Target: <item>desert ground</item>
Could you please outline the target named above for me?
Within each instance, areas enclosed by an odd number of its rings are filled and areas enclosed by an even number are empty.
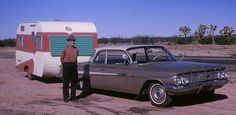
[[[61,81],[57,79],[42,79],[30,80],[25,77],[25,73],[16,69],[15,66],[15,48],[2,48],[0,51],[0,115],[13,115],[17,114],[24,115],[45,115],[66,115],[64,114],[73,115],[114,115],[139,114],[154,115],[158,114],[177,115],[232,115],[236,114],[236,76],[236,71],[229,71],[230,79],[230,83],[223,87],[224,88],[217,89],[213,98],[197,97],[190,95],[175,97],[173,102],[170,107],[162,108],[152,106],[148,100],[135,100],[133,95],[123,94],[105,91],[95,91],[90,95],[81,98],[77,101],[74,102],[64,103],[62,99],[62,90],[61,92],[62,85]],[[217,46],[205,45],[207,46],[199,45],[166,45],[167,48],[176,55],[199,56],[234,57],[236,54],[236,46],[233,45],[229,46]],[[77,89],[77,95],[80,95],[81,91]]]

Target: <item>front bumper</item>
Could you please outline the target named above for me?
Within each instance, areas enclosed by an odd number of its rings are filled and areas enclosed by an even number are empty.
[[[224,79],[222,80],[216,80],[206,81],[204,82],[191,84],[184,86],[167,85],[164,85],[164,86],[166,90],[169,95],[180,95],[189,94],[198,93],[202,91],[208,91],[223,87],[223,86],[229,82],[229,80],[228,79]]]

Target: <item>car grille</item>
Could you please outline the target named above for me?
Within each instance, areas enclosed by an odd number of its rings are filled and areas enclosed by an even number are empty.
[[[197,73],[187,74],[185,76],[190,78],[190,83],[194,83],[207,81],[219,79],[217,77],[217,75],[219,71],[212,71],[210,72],[201,72]]]

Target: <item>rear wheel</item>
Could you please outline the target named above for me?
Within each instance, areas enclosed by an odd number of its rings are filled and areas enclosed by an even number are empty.
[[[170,96],[166,93],[165,89],[161,84],[157,83],[153,83],[151,84],[150,85],[148,91],[148,95],[152,105],[159,107],[163,107],[168,106],[171,102],[172,100]]]

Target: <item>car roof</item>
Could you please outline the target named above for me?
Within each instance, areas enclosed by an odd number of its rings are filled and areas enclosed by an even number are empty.
[[[109,46],[96,48],[96,51],[103,50],[125,50],[134,48],[143,47],[150,47],[154,46],[158,47],[162,47],[164,46],[152,45],[118,45],[114,46]]]

